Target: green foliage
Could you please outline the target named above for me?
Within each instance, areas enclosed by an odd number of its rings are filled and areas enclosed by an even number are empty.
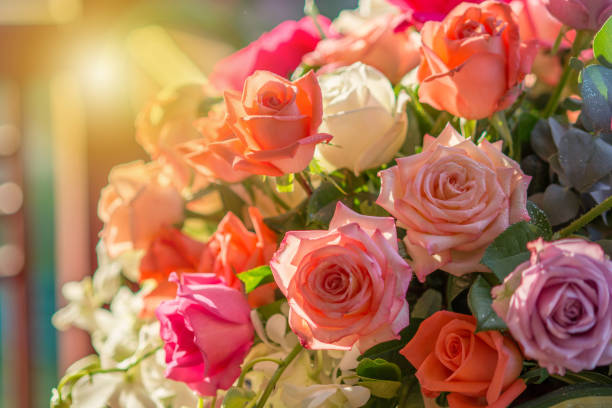
[[[609,385],[589,384],[582,383],[568,386],[561,388],[540,397],[519,405],[515,408],[560,408],[567,407],[600,408],[610,406],[610,401],[612,401],[612,389]]]
[[[507,329],[507,328],[504,322],[496,313],[492,308],[491,286],[480,274],[470,289],[468,296],[468,303],[471,311],[477,321],[476,331],[500,330]]]
[[[601,28],[595,36],[593,43],[593,47],[594,55],[599,63],[609,68],[612,68],[612,15]]]
[[[276,188],[278,192],[288,193],[289,192],[293,192],[294,188],[294,184],[295,178],[294,174],[289,174],[279,177],[276,178]]]
[[[256,395],[253,391],[242,388],[235,387],[231,387],[227,392],[224,397],[222,403],[221,408],[243,408],[247,406],[256,396]]]
[[[521,377],[527,384],[540,384],[549,378],[549,374],[546,368],[540,367],[536,367],[524,373]]]
[[[535,225],[523,221],[512,225],[496,238],[490,246],[486,250],[481,262],[490,268],[500,282],[509,274],[521,263],[529,259],[529,252],[526,247],[527,243],[536,239],[540,236]]]
[[[364,358],[360,362],[356,370],[356,372],[360,379],[359,385],[369,388],[372,394],[377,397],[389,399],[394,397],[401,386],[401,371],[398,366],[383,359],[379,358],[376,359]]]
[[[258,287],[275,281],[271,270],[268,265],[263,265],[241,273],[237,274],[237,277],[244,283],[245,287],[245,291],[247,294],[251,292]]]
[[[590,130],[610,132],[610,119],[612,116],[612,70],[602,66],[596,65],[591,65],[582,70],[581,77],[580,90],[583,100],[582,120]]]
[[[552,239],[553,231],[550,223],[545,212],[539,208],[536,204],[531,201],[527,201],[527,205],[526,205],[530,218],[529,224],[531,224],[535,226],[539,235],[546,240]]]
[[[421,296],[418,300],[415,305],[412,309],[411,316],[414,318],[425,319],[441,309],[442,307],[442,294],[438,291],[434,289],[427,289]]]

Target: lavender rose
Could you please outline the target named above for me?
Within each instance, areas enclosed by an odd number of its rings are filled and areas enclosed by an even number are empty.
[[[612,363],[612,264],[599,245],[580,239],[565,239],[553,242],[544,242],[541,238],[526,245],[531,252],[531,259],[521,264],[504,280],[503,284],[492,289],[493,307],[507,324],[513,337],[521,344],[525,356],[536,360],[551,373],[564,374],[566,369],[576,372]]]

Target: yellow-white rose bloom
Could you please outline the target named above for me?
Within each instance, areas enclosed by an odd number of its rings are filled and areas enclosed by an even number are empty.
[[[358,174],[364,170],[376,167],[390,161],[401,147],[406,137],[407,119],[405,108],[408,97],[401,91],[396,99],[391,83],[385,76],[374,68],[358,62],[347,67],[340,68],[328,74],[320,75],[319,81],[323,97],[323,121],[318,131],[331,134],[333,138],[329,144],[318,144],[316,157],[325,169],[347,168]]]

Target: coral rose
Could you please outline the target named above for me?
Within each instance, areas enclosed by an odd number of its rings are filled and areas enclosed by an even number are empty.
[[[347,168],[358,174],[367,169],[377,167],[391,160],[401,147],[405,139],[408,123],[405,108],[408,97],[403,91],[396,97],[391,84],[384,75],[372,67],[359,63],[355,64],[318,77],[323,93],[323,122],[319,130],[334,135],[330,145],[324,144],[318,145],[316,158],[320,158],[324,169]]]
[[[562,23],[556,18],[549,13],[543,0],[513,0],[510,4],[510,6],[518,18],[520,37],[522,41],[528,41],[535,40],[542,46],[550,48],[556,40],[562,27]],[[567,41],[563,41],[563,45],[568,45]],[[568,37],[572,34],[568,33]]]
[[[200,118],[195,125],[200,132],[201,138],[183,144],[180,148],[181,153],[188,164],[198,174],[207,179],[220,180],[230,183],[239,182],[251,175],[247,172],[236,170],[232,168],[235,158],[244,159],[245,147],[229,127],[225,120],[226,111],[222,110],[211,110],[206,118]]]
[[[109,184],[101,190],[101,196],[98,206],[98,215],[105,225],[100,234],[111,257],[116,257],[126,250],[139,249],[146,249],[159,231],[165,227],[169,227],[183,219],[183,201],[181,195],[168,178],[164,176],[161,167],[155,163],[144,163],[139,161],[114,167],[109,174]]]
[[[308,166],[313,157],[316,144],[332,139],[330,135],[316,133],[322,119],[322,99],[319,85],[312,71],[297,80],[292,82],[270,72],[264,71],[257,71],[246,80],[242,96],[238,92],[226,91],[225,96],[228,116],[226,121],[245,147],[245,158],[236,158],[233,164],[233,169],[256,174],[274,176],[299,172]]]
[[[248,231],[240,219],[230,212],[221,220],[216,231],[211,237],[203,254],[198,268],[199,272],[214,273],[227,285],[238,289],[242,289],[242,284],[235,274],[237,274],[259,266],[268,264],[276,248],[277,235],[266,226],[258,209],[250,206],[249,213],[255,232]],[[258,288],[249,294],[249,303],[254,307],[269,303],[274,300],[275,285],[272,283]]]
[[[416,376],[426,397],[436,397],[442,392],[449,392],[447,399],[450,408],[496,407],[501,408],[506,407],[527,388],[524,381],[518,378],[522,369],[523,359],[518,348],[512,340],[496,331],[476,332],[476,319],[472,316],[445,311],[439,311],[422,322],[412,340],[400,351],[417,370]]]
[[[178,284],[177,299],[162,302],[156,310],[157,317],[160,322],[160,335],[163,340],[167,366],[165,376],[170,379],[183,382],[199,394],[214,396],[218,389],[228,389],[241,373],[241,365],[253,342],[254,330],[250,320],[250,308],[243,293],[225,285],[213,274],[184,274],[179,278],[174,273],[170,279]]]
[[[322,72],[329,72],[341,66],[351,65],[356,62],[361,62],[379,70],[393,83],[398,83],[404,75],[417,66],[420,61],[419,48],[420,42],[418,34],[407,25],[403,24],[406,18],[402,16],[384,15],[366,23],[355,30],[340,38],[325,39],[319,43],[314,51],[304,56],[304,63],[313,66],[322,66]]]
[[[408,304],[404,298],[412,275],[409,265],[399,256],[397,242],[395,223],[392,218],[373,217],[357,214],[339,202],[328,231],[291,231],[287,233],[270,263],[276,283],[288,300],[290,308],[289,318],[290,326],[305,347],[312,349],[326,349],[349,350],[355,345],[361,352],[380,342],[398,338],[398,333],[409,324]]]
[[[288,20],[282,23],[269,32],[264,34],[245,48],[227,57],[216,64],[210,76],[210,82],[220,90],[230,89],[238,91],[242,90],[245,79],[258,70],[266,70],[287,78],[299,65],[304,54],[314,50],[321,37],[310,16],[297,21]],[[323,16],[318,16],[318,22],[327,36],[333,34],[330,30],[330,20]]]
[[[520,83],[531,68],[536,49],[535,43],[521,43],[518,24],[514,21],[511,8],[506,4],[492,1],[488,1],[478,5],[467,3],[460,4],[441,22],[426,22],[421,32],[422,40],[422,61],[418,71],[418,79],[421,84],[419,90],[419,99],[437,109],[447,111],[453,115],[469,119],[482,119],[509,107],[516,99],[520,90]]]
[[[598,30],[612,14],[612,0],[544,0],[548,9],[552,15],[559,19],[562,23],[579,30]]]
[[[152,280],[156,282],[157,286],[143,298],[144,304],[141,316],[146,317],[153,316],[154,311],[162,300],[170,299],[176,297],[176,284],[169,282],[168,279],[171,273],[175,272],[179,274],[196,272],[198,268],[202,254],[207,245],[189,237],[178,230],[173,228],[163,228],[152,242],[141,260],[139,267],[140,274],[139,279],[140,284],[147,280]]]
[[[564,375],[566,369],[576,372],[612,363],[612,263],[599,245],[580,239],[565,239],[549,243],[539,239],[526,245],[531,252],[531,259],[521,264],[505,279],[503,284],[492,289],[494,298],[493,307],[506,323],[512,335],[520,344],[526,357],[534,359],[551,373]]]
[[[458,276],[466,273],[489,270],[479,262],[487,246],[512,223],[529,219],[526,207],[526,191],[531,178],[522,172],[519,165],[501,152],[501,141],[492,144],[484,139],[479,146],[465,139],[448,124],[437,139],[426,134],[422,153],[397,159],[398,165],[378,173],[382,180],[381,190],[377,202],[399,221],[399,225],[407,230],[404,242],[418,278],[423,282],[427,275],[438,268]]]

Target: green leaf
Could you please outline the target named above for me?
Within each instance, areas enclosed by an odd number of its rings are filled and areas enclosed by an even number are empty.
[[[606,384],[612,384],[612,378],[598,372],[592,371],[582,371],[578,373],[569,371],[563,376],[556,376],[554,377],[565,382],[569,384],[585,383]]]
[[[493,242],[486,250],[481,262],[490,268],[500,282],[509,274],[521,263],[529,259],[529,252],[526,247],[527,243],[536,239],[540,236],[538,232],[538,228],[534,225],[522,221],[512,225],[496,238]]]
[[[344,196],[332,182],[324,182],[316,189],[315,189],[310,197],[306,208],[307,212],[307,222],[318,222],[322,224],[328,224],[332,217],[335,211],[337,201],[341,199]]]
[[[398,381],[381,380],[373,379],[369,379],[363,376],[362,381],[356,384],[365,387],[369,389],[372,395],[378,397],[388,399],[395,397],[402,384]]]
[[[453,275],[449,275],[447,281],[445,290],[446,296],[446,304],[449,310],[453,311],[452,305],[453,301],[463,292],[470,287],[475,277],[475,274],[462,275],[464,276],[458,277]]]
[[[585,383],[563,387],[552,392],[514,407],[517,408],[566,408],[570,407],[595,408],[609,407],[612,400],[612,389],[609,385],[591,384],[586,384]]]
[[[278,192],[285,192],[283,193],[293,192],[294,188],[294,181],[295,177],[294,174],[289,174],[282,176],[275,179],[276,184],[276,188]]]
[[[594,54],[599,63],[612,69],[612,15],[604,24],[595,36],[593,43],[593,48]]]
[[[589,130],[610,132],[610,119],[612,116],[612,70],[598,65],[590,65],[583,70],[581,74],[580,90],[583,100],[583,107],[581,115],[581,120]]]
[[[224,396],[221,408],[244,408],[256,395],[253,391],[241,388],[235,387],[231,387]]]
[[[500,330],[507,329],[507,327],[503,320],[496,314],[492,307],[491,286],[480,274],[470,289],[468,296],[468,303],[469,307],[477,321],[476,331]]]
[[[360,362],[356,370],[357,376],[373,379],[382,380],[397,381],[401,379],[401,371],[398,366],[383,359],[379,358],[376,359],[364,358]]]
[[[247,294],[251,292],[258,287],[275,281],[271,270],[268,265],[263,265],[250,270],[237,274],[237,277],[244,283],[245,287],[245,291]]]
[[[418,328],[423,320],[421,319],[411,318],[409,326],[403,329],[400,333],[400,340],[392,340],[378,344],[365,351],[362,355],[358,357],[358,360],[362,360],[366,358],[376,358],[383,355],[396,352],[403,348],[412,338],[415,335]]]
[[[383,398],[390,398],[394,397],[401,386],[401,370],[397,365],[380,358],[375,359],[365,358],[360,361],[356,371],[361,380],[359,384],[370,389],[372,395]]]
[[[520,377],[528,384],[540,384],[549,378],[549,374],[546,368],[541,367],[537,367],[526,372]]]
[[[548,219],[546,213],[535,204],[531,201],[527,201],[526,207],[530,217],[529,225],[530,224],[534,225],[537,228],[538,234],[546,240],[552,239],[553,232],[552,229],[551,224]]]
[[[442,294],[438,291],[434,289],[427,289],[421,296],[417,301],[415,305],[412,309],[411,316],[415,318],[425,319],[441,309],[442,307]]]

